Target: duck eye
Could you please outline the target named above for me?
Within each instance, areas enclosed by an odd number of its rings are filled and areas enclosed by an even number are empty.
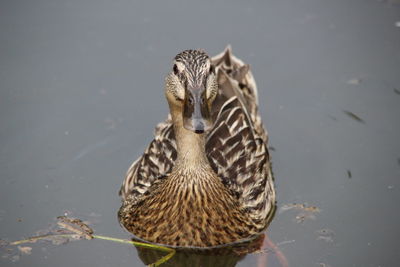
[[[211,64],[209,71],[210,75],[211,73],[215,74],[215,67],[212,65]]]
[[[173,71],[176,76],[178,73],[178,68],[176,64],[174,64],[173,67]]]

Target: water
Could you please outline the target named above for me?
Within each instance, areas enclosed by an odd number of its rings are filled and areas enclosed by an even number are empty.
[[[371,0],[335,1],[302,0],[229,2],[225,1],[188,3],[181,1],[135,3],[131,1],[1,1],[0,6],[0,150],[0,237],[13,240],[32,235],[38,230],[47,228],[56,216],[66,213],[93,221],[96,233],[123,238],[131,237],[118,225],[116,213],[121,203],[117,192],[129,165],[144,149],[151,139],[154,126],[166,117],[167,107],[163,94],[163,80],[176,53],[186,48],[204,48],[212,55],[220,52],[229,42],[235,54],[250,64],[259,87],[261,113],[270,136],[279,207],[295,203],[316,206],[321,212],[305,213],[297,209],[279,210],[267,233],[293,266],[397,266],[400,259],[398,240],[400,220],[398,215],[400,166],[400,49],[400,7],[398,1],[377,1]],[[0,259],[0,266],[144,266],[136,250],[126,245],[96,240],[75,242],[60,246],[33,244],[32,255]],[[247,255],[236,266],[256,266],[259,255]],[[281,266],[271,256],[268,266]],[[348,111],[362,119],[358,121]]]

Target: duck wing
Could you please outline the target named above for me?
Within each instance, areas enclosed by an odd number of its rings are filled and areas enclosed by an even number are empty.
[[[269,154],[263,138],[257,135],[238,98],[235,96],[228,100],[222,108],[213,130],[208,136],[206,144],[206,151],[208,159],[212,168],[221,180],[224,185],[231,190],[245,209],[257,220],[264,221],[270,216],[271,205],[275,205],[275,196],[272,175],[270,167]]]
[[[131,166],[127,172],[126,177],[120,190],[120,194],[125,201],[128,196],[135,201],[146,192],[151,185],[158,179],[160,179],[168,175],[171,171],[177,157],[176,141],[172,123],[170,117],[164,122],[158,124],[154,132],[155,137],[151,142],[141,157],[138,158]]]
[[[214,127],[207,137],[206,150],[210,164],[216,174],[220,177],[222,181],[237,197],[243,206],[256,221],[264,222],[270,218],[275,204],[275,194],[267,144],[268,136],[263,127],[258,111],[258,98],[256,85],[248,66],[232,55],[230,47],[227,47],[224,52],[213,58],[213,64],[215,65],[218,77],[219,89],[218,99],[213,107]]]

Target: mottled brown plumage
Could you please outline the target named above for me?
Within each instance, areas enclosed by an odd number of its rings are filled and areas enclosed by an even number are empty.
[[[166,78],[166,94],[171,113],[167,120],[157,126],[154,139],[141,157],[133,163],[128,172],[120,192],[124,202],[118,214],[121,224],[139,238],[152,242],[181,247],[211,247],[250,239],[265,230],[273,215],[275,207],[275,194],[267,144],[267,136],[258,113],[258,99],[256,85],[248,66],[232,55],[229,46],[224,52],[211,59],[201,50],[186,50],[175,57],[173,70]]]

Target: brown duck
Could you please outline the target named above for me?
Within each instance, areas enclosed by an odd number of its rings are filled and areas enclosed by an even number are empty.
[[[128,171],[120,192],[123,202],[119,212],[119,220],[125,228],[139,238],[150,242],[179,247],[212,247],[251,239],[264,231],[272,218],[275,208],[275,193],[267,145],[268,137],[258,113],[258,99],[256,85],[248,66],[233,55],[229,46],[223,53],[211,58],[202,50],[185,50],[175,57],[172,70],[167,76],[165,82],[165,93],[170,109],[170,114],[167,120],[156,127],[154,139],[141,157],[134,162]]]

